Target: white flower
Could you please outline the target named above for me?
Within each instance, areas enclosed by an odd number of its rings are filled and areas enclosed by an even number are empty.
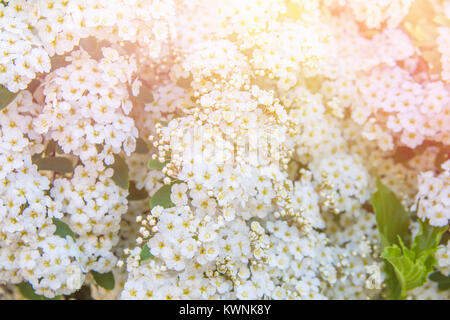
[[[170,199],[175,205],[180,206],[187,204],[187,185],[183,183],[179,183],[181,184],[174,184],[171,189]]]

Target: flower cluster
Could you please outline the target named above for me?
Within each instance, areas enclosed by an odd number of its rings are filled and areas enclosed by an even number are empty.
[[[0,69],[0,85],[6,86],[10,92],[17,92],[26,88],[30,81],[34,79],[38,73],[50,72],[50,58],[39,39],[31,30],[32,26],[35,22],[33,9],[30,2],[22,1],[18,1],[6,7],[0,5],[0,46],[1,50]]]
[[[0,214],[0,255],[1,259],[0,272],[0,277],[3,281],[18,283],[24,280],[32,284],[37,293],[52,297],[56,294],[68,294],[80,288],[84,278],[79,262],[81,253],[75,242],[71,237],[61,238],[54,234],[56,229],[54,218],[62,218],[61,203],[54,200],[48,195],[50,181],[47,177],[39,173],[36,166],[32,161],[32,155],[43,148],[41,137],[32,130],[32,118],[29,114],[36,114],[37,105],[33,104],[31,94],[27,91],[22,91],[11,105],[1,111],[0,150],[1,165]]]
[[[104,164],[113,164],[115,155],[123,149],[129,155],[135,148],[138,132],[134,125],[134,120],[126,116],[130,111],[132,106],[126,84],[131,82],[131,77],[136,68],[134,61],[129,62],[119,55],[117,51],[111,48],[103,48],[104,57],[98,62],[90,58],[87,52],[75,50],[69,58],[70,64],[51,73],[45,79],[42,92],[45,97],[44,106],[38,117],[32,121],[37,133],[46,134],[49,138],[58,142],[64,153],[72,153],[79,157],[88,170],[103,170]],[[101,153],[97,150],[96,145],[101,146]]]
[[[416,197],[417,205],[418,209],[417,210],[418,217],[422,219],[428,219],[430,224],[434,226],[444,226],[448,225],[448,221],[450,218],[450,173],[449,169],[450,161],[448,161],[442,165],[444,171],[437,176],[431,171],[427,171],[420,174],[418,178],[418,188],[419,190]]]

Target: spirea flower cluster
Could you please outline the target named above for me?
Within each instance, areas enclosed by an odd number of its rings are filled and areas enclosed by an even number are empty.
[[[350,0],[72,0],[0,1],[0,299],[43,298],[71,299],[78,298],[121,299],[447,299],[450,264],[450,2],[446,0]],[[390,284],[401,276],[403,285],[414,283],[400,296],[393,295]],[[419,240],[427,235],[427,247]]]

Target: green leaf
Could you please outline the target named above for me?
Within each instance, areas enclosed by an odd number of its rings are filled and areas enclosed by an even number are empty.
[[[438,282],[438,289],[441,290],[446,290],[450,289],[450,275],[446,276],[440,272],[438,271],[436,271],[429,276],[429,279],[435,282]]]
[[[410,216],[394,193],[377,178],[377,186],[378,190],[371,196],[371,203],[374,209],[376,215],[377,225],[380,233],[382,244],[382,249],[393,244],[399,244],[398,239],[399,235],[407,245],[410,241],[409,228],[408,230]]]
[[[130,181],[129,194],[127,199],[130,200],[142,200],[148,198],[149,196],[145,188],[140,189],[137,189],[135,183],[132,181]]]
[[[417,255],[421,252],[430,249],[437,248],[443,235],[447,230],[447,226],[441,227],[434,227],[430,226],[428,222],[424,222],[419,218],[420,228],[418,233],[415,237],[412,247],[412,251],[413,249]]]
[[[398,239],[400,247],[395,244],[384,248],[382,256],[390,265],[385,268],[386,276],[386,282],[388,286],[389,296],[392,299],[404,299],[408,291],[417,287],[421,286],[426,283],[428,275],[432,272],[437,261],[434,255],[438,248],[442,236],[447,228],[435,228],[431,226],[426,222],[420,220],[420,229],[415,237],[411,248],[406,247],[401,238]]]
[[[111,271],[107,273],[99,273],[93,270],[91,272],[97,284],[107,290],[111,290],[114,289],[115,283],[114,275]]]
[[[145,154],[149,152],[149,149],[147,145],[143,139],[139,138],[136,141],[136,147],[135,152],[141,154]]]
[[[33,300],[60,300],[62,296],[57,296],[53,298],[46,298],[45,296],[39,295],[36,294],[32,286],[29,282],[22,282],[17,285],[18,288],[20,292],[26,299]]]
[[[61,220],[56,218],[53,218],[52,220],[56,227],[56,232],[55,230],[54,234],[63,238],[66,238],[66,236],[70,236],[71,237],[75,240],[75,233],[71,230],[69,226]]]
[[[386,277],[385,283],[386,283],[388,295],[389,299],[394,300],[401,296],[402,292],[402,287],[400,282],[397,278],[397,276],[395,270],[393,266],[388,260],[384,260],[384,270]]]
[[[164,208],[169,208],[174,206],[174,205],[170,199],[171,189],[171,185],[164,185],[151,197],[150,202],[150,209],[152,209],[157,206],[159,205],[163,207]]]
[[[154,257],[151,253],[149,248],[147,244],[144,244],[144,245],[141,250],[140,256],[140,260],[143,261],[145,261],[149,259]]]
[[[390,288],[389,297],[395,300],[405,298],[408,291],[415,288],[423,285],[427,280],[427,276],[431,272],[436,261],[434,257],[435,249],[430,249],[423,251],[416,257],[414,251],[405,247],[402,241],[401,244],[401,248],[394,244],[393,246],[387,247],[383,250],[382,257],[388,261],[392,266],[396,276],[400,290],[394,286],[394,289]]]
[[[4,86],[0,85],[0,110],[2,110],[4,108],[15,99],[19,92],[14,93],[7,90]]]
[[[114,171],[114,173],[112,177],[113,181],[120,187],[124,189],[129,189],[129,170],[128,166],[125,161],[122,157],[118,155],[114,155],[115,161],[112,167]]]
[[[69,173],[73,172],[73,165],[72,161],[67,158],[63,157],[52,157],[42,158],[42,154],[37,154],[39,155],[34,155],[32,158],[32,162],[38,166],[38,170],[47,170],[54,171],[60,173]]]
[[[155,159],[150,159],[148,163],[148,167],[151,169],[158,170],[162,170],[168,162],[161,163],[159,160]]]
[[[386,282],[388,289],[388,294],[390,299],[404,299],[408,291],[412,289],[423,285],[427,280],[429,273],[433,271],[434,266],[437,262],[434,255],[438,248],[441,239],[447,228],[435,228],[419,219],[420,227],[419,231],[412,242],[411,247],[406,246],[410,243],[411,236],[408,228],[409,224],[410,215],[403,207],[401,203],[392,191],[377,179],[377,192],[372,195],[371,202],[375,212],[382,243],[382,256],[385,260],[385,266]]]

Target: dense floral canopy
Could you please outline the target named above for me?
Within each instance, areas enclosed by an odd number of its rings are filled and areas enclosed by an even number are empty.
[[[0,299],[39,298],[80,298],[80,292],[96,299],[448,299],[450,264],[449,220],[450,216],[450,0],[193,0],[1,0],[0,5]]]

